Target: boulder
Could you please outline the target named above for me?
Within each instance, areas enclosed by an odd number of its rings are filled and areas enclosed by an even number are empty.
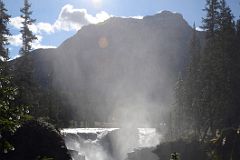
[[[158,159],[165,160],[170,159],[171,154],[177,152],[175,153],[179,153],[180,159],[187,160],[203,160],[208,159],[208,157],[206,151],[206,146],[197,141],[185,142],[187,141],[181,140],[177,140],[179,141],[167,142],[159,144],[153,152],[160,158]]]
[[[72,160],[72,159],[67,149],[63,138],[59,131],[53,127],[53,126],[48,123],[43,122],[34,120],[31,120],[22,125],[16,132],[12,139],[12,143],[15,148],[13,152],[10,153],[9,159],[12,160],[33,160],[37,159],[40,160],[44,158],[47,158],[57,160]]]

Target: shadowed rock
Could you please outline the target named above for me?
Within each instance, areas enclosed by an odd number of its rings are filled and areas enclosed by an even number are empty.
[[[52,158],[55,160],[71,160],[71,157],[66,147],[63,139],[59,131],[57,130],[51,125],[50,124],[38,121],[31,121],[27,122],[21,127],[17,130],[13,138],[12,142],[15,148],[16,149],[12,152],[10,154],[9,160],[31,160],[40,159],[44,157],[47,158]]]

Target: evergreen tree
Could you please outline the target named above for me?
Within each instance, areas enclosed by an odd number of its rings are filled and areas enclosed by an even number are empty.
[[[7,24],[9,21],[10,16],[6,13],[8,11],[7,10],[4,6],[4,5],[3,1],[0,1],[0,17],[1,15],[0,24],[0,57],[1,55],[0,62],[0,116],[0,159],[4,159],[4,154],[9,151],[7,150],[13,149],[13,147],[8,141],[8,137],[15,132],[15,131],[20,124],[25,120],[26,116],[26,112],[28,112],[28,110],[26,106],[19,105],[15,100],[15,99],[18,94],[18,89],[13,85],[12,81],[12,77],[9,76],[9,68],[7,65],[7,61],[9,57],[8,55],[8,51],[7,47],[8,43],[7,36],[11,35],[10,34],[8,27],[7,29]]]
[[[6,9],[4,4],[2,0],[0,0],[0,61],[8,60],[9,58],[8,53],[8,49],[5,47],[9,44],[8,41],[7,37],[11,35],[10,34],[8,27],[7,29],[7,24],[9,21],[10,15],[7,14],[7,9]]]
[[[194,132],[199,134],[199,130],[200,125],[199,122],[201,117],[199,107],[200,107],[199,102],[199,98],[200,80],[200,76],[199,78],[200,72],[199,66],[200,60],[200,53],[201,51],[200,42],[197,36],[197,33],[196,28],[194,23],[193,27],[193,31],[192,38],[190,43],[189,56],[190,58],[189,63],[187,66],[186,79],[184,84],[186,89],[186,111],[187,115],[189,118],[189,122],[191,122],[191,127],[197,132]]]
[[[14,73],[14,76],[15,82],[19,87],[20,93],[21,93],[18,100],[21,104],[29,105],[30,106],[30,110],[32,115],[36,116],[37,109],[39,106],[39,98],[40,94],[39,90],[39,86],[36,82],[34,77],[35,69],[34,64],[34,60],[29,53],[31,52],[32,48],[32,42],[37,39],[37,38],[29,28],[29,26],[33,24],[36,20],[31,18],[32,11],[30,11],[31,5],[28,0],[24,0],[24,7],[20,9],[21,13],[22,13],[21,18],[23,19],[22,26],[20,31],[22,35],[22,46],[19,53],[21,55],[23,55],[22,59],[18,61],[21,65],[20,70],[19,68],[18,73]]]
[[[206,18],[203,18],[203,27],[206,31],[206,43],[202,57],[200,63],[200,81],[201,81],[199,90],[201,93],[199,99],[199,104],[202,114],[203,118],[201,118],[202,127],[206,131],[210,129],[213,135],[216,129],[226,127],[232,126],[232,120],[231,116],[234,111],[233,88],[234,74],[236,74],[233,64],[234,62],[234,49],[234,25],[233,16],[230,9],[226,4],[225,0],[207,0],[207,4],[205,10],[207,14]]]
[[[32,10],[31,12],[30,9],[31,5],[28,0],[24,0],[24,7],[20,9],[21,13],[22,13],[21,18],[23,18],[22,26],[20,31],[22,35],[22,48],[20,50],[20,55],[22,55],[29,54],[29,53],[32,49],[31,44],[33,41],[37,39],[37,38],[29,28],[29,24],[30,25],[36,21],[35,19],[31,19]]]
[[[203,20],[203,24],[202,28],[206,31],[206,43],[200,63],[200,70],[201,74],[200,79],[201,83],[200,88],[201,93],[200,98],[200,104],[205,120],[205,124],[201,127],[206,131],[210,129],[212,133],[214,132],[214,128],[217,117],[216,118],[216,113],[218,106],[220,90],[221,86],[219,86],[219,81],[221,81],[218,74],[219,72],[218,68],[219,69],[218,65],[220,64],[219,59],[219,50],[217,42],[218,38],[217,33],[218,35],[219,25],[219,11],[220,5],[218,1],[219,0],[207,0],[205,9],[203,10],[207,12],[205,19],[204,17]]]
[[[235,88],[233,92],[234,97],[236,105],[235,103],[235,105],[237,109],[236,108],[235,115],[239,115],[240,115],[240,110],[239,108],[240,104],[240,100],[238,96],[239,94],[240,96],[240,72],[239,74],[240,70],[240,44],[239,46],[240,42],[240,20],[238,20],[236,24],[236,30],[235,37],[236,35],[235,44],[235,50],[234,55],[235,53],[235,59],[234,57],[235,61],[234,63],[235,65],[235,69],[237,74],[235,74],[235,80],[233,86],[234,84],[233,88]],[[236,119],[237,122],[240,123],[240,116],[238,116]]]
[[[235,33],[235,26],[233,18],[234,18],[231,12],[231,10],[227,5],[225,1],[226,0],[220,0],[220,8],[219,25],[220,27],[218,33],[218,41],[217,41],[219,48],[219,67],[218,71],[219,73],[219,77],[221,89],[221,93],[219,99],[219,111],[218,109],[219,115],[219,122],[218,126],[221,127],[229,127],[233,125],[234,118],[232,113],[233,113],[235,109],[234,105],[234,96],[233,92],[234,88],[235,74],[237,74],[236,65],[235,67],[236,62],[235,60],[236,56],[234,47]]]
[[[194,131],[196,137],[205,140],[207,132],[213,135],[216,129],[221,129],[227,127],[233,127],[240,123],[239,122],[240,118],[238,118],[240,113],[239,109],[240,101],[238,97],[240,93],[240,78],[239,74],[240,66],[240,49],[239,45],[240,39],[240,21],[238,21],[236,27],[235,25],[231,11],[225,0],[206,0],[206,6],[204,10],[207,12],[205,19],[204,17],[202,27],[205,31],[206,35],[204,48],[201,53],[201,47],[196,35],[195,25],[191,42],[189,55],[190,57],[185,73],[186,72],[185,76],[178,79],[177,86],[175,92],[176,94],[177,112],[174,114],[179,124],[178,118],[181,113],[183,118],[184,116],[183,123],[188,124],[185,130]],[[182,128],[186,127],[184,124]]]
[[[177,84],[175,89],[176,107],[174,116],[175,118],[175,127],[176,133],[179,133],[179,135],[175,135],[175,137],[178,136],[178,138],[182,138],[191,136],[193,138],[197,138],[200,134],[200,128],[202,119],[204,116],[202,115],[199,97],[200,97],[200,84],[201,86],[200,79],[200,61],[201,53],[200,55],[201,49],[200,42],[197,36],[197,33],[196,28],[194,23],[192,37],[189,47],[189,62],[186,67],[185,72],[185,76],[180,75],[178,79]],[[191,133],[191,135],[188,134]]]
[[[236,38],[237,42],[240,42],[240,18],[238,21],[237,19],[236,28]]]
[[[239,94],[240,96],[240,44],[240,19],[238,19],[235,26],[235,50],[234,54],[235,54],[234,58],[235,70],[235,79],[233,88],[235,88],[233,92],[234,97],[235,101],[235,109],[236,109],[235,114],[236,120],[235,118],[236,123],[240,124],[240,119],[239,114],[240,116],[240,110],[239,108],[240,104],[240,100],[238,96]]]
[[[169,117],[171,118],[170,121],[174,124],[172,125],[171,123],[172,128],[171,129],[171,135],[177,139],[181,138],[183,135],[186,128],[186,121],[185,111],[186,111],[185,107],[186,99],[185,100],[186,96],[184,81],[183,77],[181,72],[180,71],[176,85],[174,89],[175,91],[175,104],[174,109],[172,112],[174,116]]]
[[[207,35],[206,37],[208,41],[214,38],[215,38],[215,34],[217,29],[219,29],[218,20],[219,14],[219,10],[218,12],[220,5],[218,1],[219,0],[206,0],[206,5],[204,9],[203,10],[207,12],[206,17],[202,19],[203,24],[202,27],[205,31],[206,31]]]

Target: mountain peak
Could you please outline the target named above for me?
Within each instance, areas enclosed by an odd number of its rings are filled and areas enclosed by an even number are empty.
[[[183,19],[183,18],[182,14],[176,12],[166,11],[168,10],[165,10],[161,11],[159,13],[155,14],[155,16],[168,17],[177,17],[181,19]]]
[[[176,22],[183,21],[185,23],[187,23],[183,17],[183,15],[179,13],[166,10],[164,10],[157,13],[158,14],[144,16],[143,18],[135,18],[134,16],[132,17],[120,17],[116,16],[112,17],[105,21],[101,23],[98,24],[102,25],[100,24],[122,23],[122,22],[124,23],[135,22],[133,23],[144,20],[157,21],[155,22],[162,21],[168,21],[166,20],[173,21],[178,21]]]
[[[87,38],[94,36],[90,33],[95,33],[95,35],[97,35],[101,36],[102,34],[109,35],[109,38],[113,36],[108,34],[110,33],[115,34],[122,32],[123,33],[115,37],[121,37],[121,35],[124,35],[129,32],[129,34],[134,33],[135,33],[141,30],[141,34],[146,33],[163,34],[162,31],[167,32],[176,32],[180,31],[183,33],[187,33],[191,31],[191,28],[187,22],[180,13],[173,12],[164,10],[154,15],[152,15],[146,16],[141,19],[139,19],[132,17],[112,17],[105,21],[97,24],[93,24],[82,27],[74,37],[74,39],[78,39],[78,40],[74,40],[71,38],[63,43],[61,46],[77,41],[81,39],[85,39],[82,37],[89,37]],[[138,35],[133,34],[136,38]],[[147,30],[151,30],[151,32],[149,31]]]
[[[154,15],[145,16],[143,19],[145,19],[150,20],[148,19],[155,21],[163,21],[161,20],[167,21],[165,20],[174,21],[185,21],[187,23],[183,17],[182,14],[175,12],[168,11],[164,10],[165,11],[162,11]]]
[[[165,27],[170,27],[190,28],[189,24],[187,22],[183,17],[182,14],[175,12],[167,11],[165,10],[153,15],[146,16],[142,19],[145,21],[152,24],[156,24]]]

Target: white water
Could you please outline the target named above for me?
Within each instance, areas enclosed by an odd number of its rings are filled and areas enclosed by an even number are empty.
[[[108,128],[74,128],[70,129],[64,129],[61,131],[65,138],[65,142],[68,149],[74,150],[74,154],[72,154],[73,160],[120,160],[126,159],[128,153],[132,152],[135,149],[145,147],[153,147],[160,143],[161,135],[157,133],[156,128],[146,128],[130,129]]]

